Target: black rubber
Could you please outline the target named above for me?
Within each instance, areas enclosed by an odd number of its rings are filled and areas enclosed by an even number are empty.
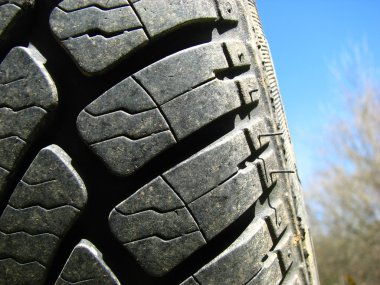
[[[288,131],[267,44],[258,17],[255,3],[248,0],[44,0],[0,0],[0,284],[280,284],[318,284],[312,246]]]

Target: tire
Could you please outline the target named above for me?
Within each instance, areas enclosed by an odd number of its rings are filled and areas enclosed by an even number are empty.
[[[0,0],[0,284],[319,284],[301,190],[288,130],[267,43],[263,34],[255,4],[249,0],[62,0]]]

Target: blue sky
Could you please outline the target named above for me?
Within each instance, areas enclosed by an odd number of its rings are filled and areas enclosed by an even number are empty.
[[[343,54],[356,46],[367,45],[373,56],[373,65],[380,68],[380,0],[285,0],[256,0],[264,30],[269,43],[279,83],[298,164],[299,172],[303,184],[307,186],[313,180],[313,173],[318,167],[321,156],[321,150],[327,142],[323,137],[332,115],[341,111],[342,105],[337,90],[338,84],[331,71],[332,67],[338,63]]]

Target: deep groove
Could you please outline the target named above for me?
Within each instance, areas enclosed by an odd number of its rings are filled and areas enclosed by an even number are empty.
[[[194,276],[192,276],[194,280],[197,284],[202,285],[198,279],[197,280],[196,276],[192,275]]]
[[[272,238],[273,244],[272,249],[271,247],[270,251],[273,251],[279,243],[285,234],[287,233],[289,226],[287,226],[279,236],[280,237],[276,237],[273,232],[272,233],[270,229],[269,231]],[[268,228],[269,230],[269,227]]]
[[[265,181],[266,178],[265,177],[261,166],[259,163],[258,171],[259,175],[262,185],[263,193],[260,197],[259,199],[261,204],[265,204],[264,203],[268,198],[272,192],[275,188],[277,184],[277,182],[275,182],[268,187],[267,186],[264,181]]]
[[[263,268],[262,268],[254,274],[248,281],[243,284],[246,285],[251,281],[260,273]]]
[[[217,78],[221,80],[229,79],[233,79],[248,72],[250,70],[250,66],[248,65],[244,66],[239,66],[227,68],[228,69],[215,70],[214,73],[216,77]]]
[[[268,258],[268,254],[266,254],[261,260],[261,262],[265,263],[265,262]]]
[[[293,264],[294,262],[291,263],[288,269],[284,272],[280,262],[280,265],[283,276],[283,278],[279,284],[280,285],[284,284],[284,281],[287,279],[291,279],[292,275],[295,275],[297,271],[296,270],[298,269],[294,268]]]
[[[249,149],[250,147],[251,155],[243,162],[253,162],[257,159],[261,159],[260,158],[259,156],[267,149],[267,145],[262,146],[258,149],[256,149],[253,143],[248,130],[246,129],[243,130]]]
[[[232,59],[228,51],[226,43],[223,43],[222,45],[222,49],[225,57],[227,61],[229,68],[230,68],[234,67]]]

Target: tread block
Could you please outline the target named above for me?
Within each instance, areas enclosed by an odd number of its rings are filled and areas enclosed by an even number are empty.
[[[296,270],[295,270],[293,274],[287,274],[287,275],[284,279],[282,284],[287,285],[302,285],[309,284],[311,283],[307,281],[305,269],[301,266],[298,266],[300,267]]]
[[[218,17],[213,1],[207,0],[201,0],[197,1],[185,0],[180,1],[176,0],[160,0],[152,1],[146,0],[134,1],[132,0],[134,6],[150,37],[153,37],[165,32],[186,24],[197,21],[206,21],[208,20],[213,21]],[[156,16],[160,14],[160,18]]]
[[[5,185],[8,177],[16,167],[23,154],[30,144],[32,142],[47,119],[49,114],[55,109],[58,101],[56,88],[50,76],[43,65],[44,60],[37,50],[32,47],[27,48],[21,47],[16,47],[10,51],[0,65],[0,120],[3,124],[0,124],[0,167],[4,169],[7,173],[2,176],[0,185]],[[0,195],[1,195],[3,187],[0,187]]]
[[[123,111],[118,111],[103,115],[97,116],[95,117],[84,111],[78,119],[78,124],[81,128],[84,127],[83,134],[85,131],[85,135],[89,144],[105,141],[112,138],[123,136],[136,141],[140,139],[151,135],[169,130],[169,128],[165,120],[158,110],[154,109],[137,114],[131,115]],[[104,132],[100,132],[101,129]]]
[[[259,158],[256,163],[263,177],[263,187],[267,189],[271,187],[272,185],[276,183],[277,179],[276,175],[275,175],[279,169],[277,160],[274,152],[273,149],[268,149],[268,150],[261,154]]]
[[[260,219],[261,220],[254,220],[238,238],[224,251],[218,256],[194,274],[195,278],[199,281],[200,284],[246,284],[254,276],[259,272],[263,265],[261,259],[265,256],[272,246],[272,241],[268,230],[264,221]]]
[[[147,38],[142,29],[135,29],[137,30],[125,31],[124,33],[109,37],[101,35],[92,36],[84,35],[61,41],[61,44],[71,56],[79,68],[86,74],[97,74],[106,71],[106,68],[110,68],[117,63],[126,55],[133,51],[133,50],[147,42]]]
[[[161,276],[168,272],[183,261],[187,257],[205,243],[203,236],[198,230],[194,232],[188,233],[172,239],[164,240],[155,236],[141,240],[132,242],[125,245],[126,249],[134,255],[137,261],[145,271],[154,276]]]
[[[281,269],[284,275],[290,267],[292,265],[294,256],[294,248],[297,245],[293,244],[292,234],[290,230],[288,230],[281,239],[275,247],[274,252],[276,252],[278,256],[280,261]]]
[[[42,265],[37,262],[32,262],[23,264],[18,262],[11,258],[5,258],[0,263],[0,280],[6,284],[31,284],[30,282],[41,280],[43,281],[46,268]]]
[[[15,169],[18,159],[18,154],[23,152],[22,151],[25,146],[26,146],[26,142],[22,139],[19,137],[15,136],[11,136],[3,139],[0,139],[0,154],[4,154],[7,153],[7,159],[2,159],[1,162],[1,166],[5,168],[11,170],[11,169]],[[8,153],[8,152],[11,148],[13,151]]]
[[[0,10],[0,37],[3,37],[3,34],[13,21],[14,21],[21,9],[19,6],[12,4],[8,3],[2,4],[4,3],[1,3]]]
[[[154,109],[156,105],[149,95],[146,92],[132,77],[128,77],[107,91],[101,96],[90,104],[85,109],[88,113],[94,116],[102,115],[113,112],[118,110],[122,110],[131,115],[150,110],[150,109]]]
[[[191,277],[187,279],[180,284],[181,285],[199,285],[199,283],[192,277]]]
[[[111,213],[109,219],[110,228],[115,236],[135,258],[146,271],[153,275],[162,276],[187,258],[196,250],[204,245],[240,217],[262,194],[261,184],[255,163],[246,162],[252,153],[248,142],[251,138],[246,136],[243,130],[239,130],[228,135],[169,170],[143,187],[130,197],[118,205]]]
[[[5,187],[7,183],[7,179],[9,174],[9,173],[10,172],[5,169],[1,167],[0,168],[0,189],[4,189],[4,187]]]
[[[118,210],[126,214],[131,214],[144,211],[150,210],[154,210],[157,212],[167,212],[178,209],[184,207],[184,203],[180,199],[165,181],[160,177],[158,177],[143,187],[124,201],[117,206]]]
[[[91,148],[95,154],[99,156],[110,170],[116,175],[125,176],[134,172],[143,166],[145,161],[149,161],[164,150],[175,143],[174,139],[170,131],[165,131],[160,133],[154,134],[138,140],[132,140],[124,136],[111,139],[91,145]]]
[[[82,71],[89,74],[94,74],[105,71],[120,61],[132,52],[150,41],[168,32],[193,23],[204,22],[213,22],[217,20],[230,21],[237,21],[238,15],[235,1],[220,1],[216,6],[214,0],[157,0],[153,1],[145,0],[130,0],[126,1],[120,0],[109,1],[101,0],[82,1],[64,0],[52,11],[50,18],[50,27],[60,43],[75,61]]]
[[[108,10],[103,10],[97,7],[90,7],[70,12],[66,12],[58,8],[54,9],[51,15],[50,23],[52,27],[52,30],[56,37],[62,40],[65,40],[69,38],[73,38],[84,35],[90,31],[96,31],[107,36],[114,33],[118,33],[142,27],[132,8],[128,6]],[[80,21],[80,25],[76,24]]]
[[[139,213],[126,215],[123,213],[116,211],[112,212],[110,219],[113,232],[123,244],[132,242],[138,240],[148,238],[152,236],[156,236],[164,240],[172,239],[184,234],[199,230],[197,226],[187,209],[185,207],[164,213],[157,212],[153,210],[148,210]]]
[[[42,284],[55,252],[65,234],[74,222],[85,205],[87,198],[86,190],[82,181],[71,165],[71,160],[64,151],[57,146],[52,145],[41,150],[35,158],[11,196],[9,202],[0,218],[0,269],[0,284],[6,284],[10,280],[15,284]],[[30,272],[28,276],[24,276],[26,272]]]
[[[34,5],[34,0],[1,0],[0,3],[0,43],[6,39],[8,33],[12,25],[16,22],[18,18],[22,17],[23,12],[29,8]]]
[[[269,252],[268,257],[259,273],[251,280],[246,284],[249,285],[264,285],[271,284],[276,285],[280,284],[280,283],[282,279],[282,275],[278,259],[276,254],[270,253]]]
[[[93,285],[97,284],[108,285],[119,285],[120,283],[116,277],[103,260],[101,252],[90,242],[86,240],[81,240],[79,244],[74,248],[55,284],[56,285],[63,285],[80,284]]]
[[[244,161],[250,156],[251,152],[245,136],[243,132],[235,132],[227,137],[218,141],[179,164],[163,174],[166,180],[171,184],[174,189],[187,204],[200,197],[216,187],[222,182],[226,180],[239,171],[238,165]]]
[[[224,82],[219,80],[215,80],[185,94],[168,102],[162,106],[163,113],[166,115],[167,119],[177,138],[181,140],[200,128],[232,110],[238,109],[241,105],[238,89],[234,81]],[[184,108],[184,106],[190,106],[190,108]]]
[[[262,191],[259,178],[256,167],[252,164],[251,164],[244,169],[238,171],[235,175],[225,182],[203,196],[190,203],[189,207],[203,232],[209,241],[235,220],[251,206],[261,195]]]
[[[32,234],[36,234],[49,233],[56,236],[62,236],[71,223],[79,212],[79,210],[70,206],[63,206],[53,209],[45,209],[39,206],[34,206],[24,209],[16,209],[8,205],[1,217],[0,224],[2,231],[6,233],[12,233],[22,231]]]
[[[77,127],[82,138],[105,163],[110,170],[119,175],[125,176],[130,175],[164,150],[227,113],[247,104],[251,104],[258,101],[256,79],[251,76],[241,76],[233,80],[222,80],[217,78],[215,72],[219,70],[227,70],[235,66],[250,65],[245,60],[230,66],[223,50],[225,45],[230,49],[231,53],[236,49],[239,53],[247,51],[243,43],[233,41],[225,43],[210,43],[185,50],[151,65],[124,80],[106,92],[82,111],[79,115],[77,121]],[[202,62],[202,65],[194,65],[194,62]]]
[[[51,258],[51,250],[57,247],[59,242],[59,238],[53,235],[46,233],[36,235],[32,235],[25,232],[21,232],[7,233],[0,232],[0,259],[12,258],[21,263],[25,263],[36,262],[46,267],[49,262]]]
[[[79,1],[76,3],[70,0],[64,0],[52,12],[50,18],[50,26],[53,33],[57,38],[61,44],[73,58],[77,65],[86,73],[97,73],[111,66],[136,48],[147,42],[148,38],[143,29],[143,27],[132,7],[124,1]]]
[[[137,72],[134,76],[141,85],[145,87],[148,92],[159,105],[163,104],[182,94],[202,85],[207,82],[216,78],[215,72],[228,69],[237,65],[230,66],[223,49],[223,45],[230,46],[239,45],[240,49],[245,49],[244,53],[248,56],[248,52],[241,41],[228,41],[225,43],[215,42],[201,45],[187,49],[165,58]],[[249,62],[241,62],[238,66],[249,66]]]
[[[34,130],[33,127],[37,126],[42,121],[45,116],[47,112],[41,108],[33,106],[16,112],[9,108],[5,107],[0,108],[0,120],[5,123],[0,125],[0,136],[3,137],[12,136],[16,136],[25,141],[27,139],[30,137]]]
[[[271,208],[272,206],[271,212],[265,219],[271,232],[273,233],[275,238],[278,238],[284,231],[290,223],[289,217],[285,208],[284,202],[281,200],[277,200],[273,203],[271,203]]]
[[[153,275],[161,275],[165,272],[170,270],[181,262],[198,248],[206,243],[195,221],[183,203],[166,182],[160,176],[148,184],[116,207],[111,213],[109,219],[110,227],[113,233],[118,239],[136,258],[143,268]]]

